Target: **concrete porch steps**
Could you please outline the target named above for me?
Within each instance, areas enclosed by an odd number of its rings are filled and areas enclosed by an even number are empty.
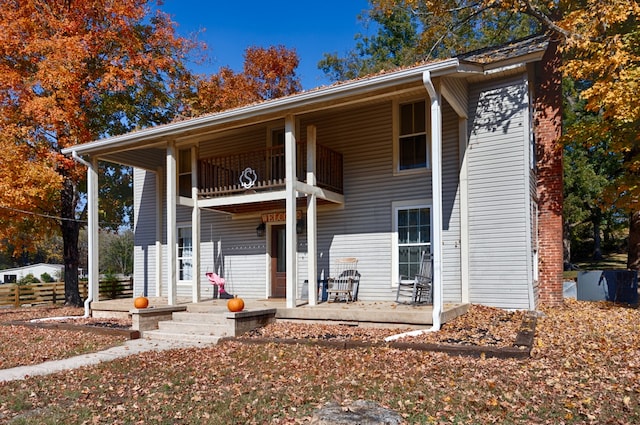
[[[276,309],[266,309],[246,310],[235,313],[229,312],[226,307],[189,305],[185,311],[174,311],[171,315],[171,320],[161,320],[157,322],[157,329],[144,330],[142,337],[150,339],[182,341],[192,341],[196,340],[205,343],[217,343],[221,337],[236,336],[275,321]]]

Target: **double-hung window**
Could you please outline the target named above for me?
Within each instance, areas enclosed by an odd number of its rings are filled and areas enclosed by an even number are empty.
[[[186,226],[182,227],[178,227],[178,253],[177,257],[178,265],[178,281],[191,281],[193,276],[193,249],[192,228]]]
[[[401,171],[424,169],[429,168],[428,149],[426,106],[425,100],[397,104],[397,134],[396,138],[397,142],[395,163],[396,162],[396,171]]]
[[[411,280],[419,273],[422,254],[424,252],[431,252],[431,225],[430,208],[427,206],[399,206],[394,208],[397,237],[397,272],[401,280]]]

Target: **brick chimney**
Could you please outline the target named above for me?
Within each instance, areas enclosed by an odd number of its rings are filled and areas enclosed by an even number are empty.
[[[559,305],[563,300],[563,222],[562,218],[563,198],[563,178],[562,147],[560,141],[562,126],[562,74],[560,70],[561,56],[558,50],[559,41],[554,40],[553,35],[543,59],[537,66],[536,72],[534,110],[534,130],[537,154],[537,192],[539,201],[538,222],[539,268],[538,304]]]

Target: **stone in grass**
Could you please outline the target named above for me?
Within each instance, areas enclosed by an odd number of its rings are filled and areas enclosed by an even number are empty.
[[[311,422],[312,425],[347,425],[351,424],[366,425],[398,425],[403,423],[402,417],[397,413],[389,409],[384,408],[376,403],[371,401],[363,400],[358,400],[346,406],[341,406],[334,402],[330,402],[315,412],[312,417]]]

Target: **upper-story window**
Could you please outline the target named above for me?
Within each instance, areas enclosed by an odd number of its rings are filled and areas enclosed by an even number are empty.
[[[191,149],[180,149],[178,153],[178,192],[179,196],[187,197],[191,198],[192,184],[191,161]]]
[[[426,103],[423,99],[415,102],[401,103],[398,106],[397,125],[398,125],[396,157],[397,171],[425,169],[430,166],[428,157]]]

